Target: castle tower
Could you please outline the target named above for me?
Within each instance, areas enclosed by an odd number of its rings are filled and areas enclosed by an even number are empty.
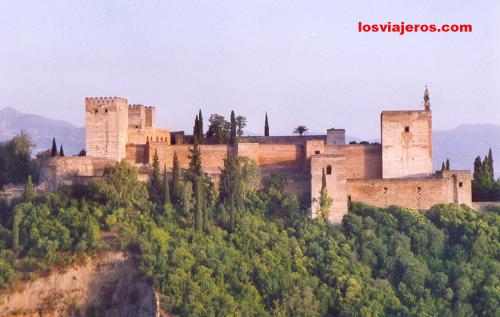
[[[424,94],[424,110],[406,111],[383,111],[381,115],[382,166],[382,178],[398,178],[427,176],[433,174],[432,159],[432,113],[430,109],[430,101],[428,89],[426,88]]]
[[[85,118],[86,140],[86,148],[87,156],[107,158],[119,161],[126,157],[126,145],[128,141],[128,101],[126,98],[114,97],[87,97],[85,100],[85,107],[86,113]]]

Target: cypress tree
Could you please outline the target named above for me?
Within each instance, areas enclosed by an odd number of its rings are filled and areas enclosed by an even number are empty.
[[[30,202],[34,199],[35,195],[34,185],[33,184],[31,175],[28,175],[28,177],[24,188],[23,197],[23,201],[26,202]]]
[[[58,154],[56,142],[55,138],[53,138],[52,142],[51,155],[52,157],[56,157]]]
[[[195,220],[194,218],[195,229],[198,233],[202,231],[204,227],[203,223],[204,215],[203,217],[204,210],[203,191],[203,185],[201,180],[201,176],[196,175],[198,176],[195,176],[194,188],[195,196]]]
[[[172,198],[174,205],[178,206],[182,200],[183,191],[183,187],[181,181],[181,171],[177,154],[178,153],[174,152],[173,159],[172,181]]]
[[[230,138],[229,142],[231,146],[232,145],[236,144],[237,140],[237,125],[234,111],[235,110],[231,111],[230,122]]]
[[[265,123],[264,132],[264,136],[267,136],[265,137],[269,136],[269,125],[267,112],[266,111],[265,118]]]
[[[323,167],[322,172],[322,183],[320,191],[319,208],[319,213],[322,219],[326,221],[328,218],[328,216],[332,202],[332,199],[328,196],[327,185],[325,169]]]
[[[482,176],[482,161],[480,156],[477,156],[474,161],[474,171],[473,176],[474,180],[478,181]],[[444,167],[444,162],[443,165]]]
[[[59,156],[64,157],[65,156],[62,144],[60,145]]]
[[[324,167],[322,170],[322,182],[321,191],[327,190],[326,189],[327,183],[326,179],[326,175]]]
[[[166,165],[164,166],[163,181],[163,193],[162,191],[163,197],[163,204],[171,204],[170,187],[168,178]]]
[[[199,136],[198,127],[199,123],[198,122],[198,115],[196,115],[193,128],[193,143],[197,142],[198,140],[198,134]]]
[[[155,202],[159,203],[161,199],[162,186],[161,185],[161,174],[159,162],[159,158],[156,149],[155,151],[152,164],[152,168],[153,168],[150,181],[150,193]]]
[[[189,170],[193,179],[191,180],[194,181],[194,176],[201,176],[202,174],[201,155],[197,136],[194,140],[193,147],[190,151],[190,157]]]
[[[447,157],[446,161],[446,165],[445,163],[446,170],[450,170],[450,161]]]
[[[441,171],[445,171],[446,169],[445,162],[444,161],[442,162]]]
[[[492,150],[490,147],[488,154],[488,165],[489,171],[491,178],[492,181],[494,181],[494,164],[493,159]]]
[[[20,227],[23,217],[24,219],[23,209],[21,208],[14,208],[14,211],[12,225],[12,248],[15,254],[18,254],[21,248],[20,237]]]
[[[204,134],[203,119],[202,112],[200,108],[198,116],[198,135],[199,143],[202,144],[204,143]]]

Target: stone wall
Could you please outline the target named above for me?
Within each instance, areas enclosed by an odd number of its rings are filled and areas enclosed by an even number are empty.
[[[427,176],[433,174],[432,163],[432,115],[430,111],[383,111],[381,117],[382,166],[382,178],[397,178]]]
[[[174,153],[176,153],[180,163],[180,167],[185,169],[189,167],[190,155],[190,150],[192,149],[192,145],[183,144],[179,145],[151,144],[150,153],[150,163],[156,149],[157,151],[160,162],[160,166],[165,166],[169,169],[171,169],[173,165],[173,159]],[[200,149],[202,161],[202,167],[205,172],[210,174],[219,173],[223,166],[224,160],[227,156],[228,149],[227,145],[200,145]]]
[[[79,181],[83,182],[98,177],[102,177],[105,169],[114,165],[116,161],[110,159],[89,157],[56,157],[47,159],[41,162],[40,181],[47,190],[54,191],[61,185],[68,185]]]
[[[338,155],[342,155],[346,157],[345,163],[345,171],[347,179],[370,178],[382,178],[382,153],[380,144],[349,144],[340,146],[330,145],[326,146],[326,153],[330,153]]]
[[[157,143],[161,143],[170,144],[170,133],[167,129],[147,128],[128,128],[128,144],[145,144],[146,142]]]
[[[104,158],[120,161],[126,157],[126,147],[128,135],[128,102],[126,98],[112,97],[104,97],[90,98],[85,98],[85,103],[86,151],[88,156]]]
[[[436,204],[445,203],[457,203],[472,206],[470,191],[471,182],[470,175],[459,171],[450,171],[450,174],[444,175],[437,175],[430,177],[423,178],[377,179],[349,179],[347,182],[347,194],[350,200],[354,202],[360,202],[379,207],[387,207],[391,205],[396,205],[408,208],[421,210],[428,209]]]

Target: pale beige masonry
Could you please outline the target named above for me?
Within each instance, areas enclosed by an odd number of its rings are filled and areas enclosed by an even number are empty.
[[[86,152],[88,156],[105,158],[120,161],[126,157],[126,146],[128,142],[128,102],[126,98],[114,97],[90,97],[85,99],[85,108]]]
[[[428,176],[433,173],[432,164],[432,114],[430,110],[422,110],[420,111],[383,111],[381,115],[382,168],[382,178],[389,178],[414,177],[424,176]]]
[[[429,94],[427,88],[424,95],[424,105],[411,110],[383,111],[380,117],[381,143],[345,144],[345,129],[332,128],[322,135],[288,136],[249,136],[240,138],[235,150],[241,156],[255,161],[263,178],[276,174],[285,176],[288,181],[286,189],[296,194],[304,201],[310,203],[311,216],[316,218],[322,181],[322,170],[326,172],[328,194],[333,201],[328,219],[337,224],[347,212],[349,202],[362,202],[381,207],[392,205],[417,209],[427,209],[438,203],[454,203],[471,205],[471,171],[454,171],[434,172],[432,164],[432,116]],[[44,172],[45,178],[53,188],[72,179],[83,181],[102,175],[103,168],[123,159],[138,167],[141,172],[141,179],[146,179],[156,152],[161,165],[171,172],[174,154],[178,156],[181,168],[188,168],[193,136],[185,135],[183,131],[170,132],[155,126],[155,108],[142,105],[129,105],[126,98],[113,97],[85,98],[86,116],[87,158],[57,158],[46,162]],[[219,144],[207,138],[200,147],[203,170],[217,181],[231,145]]]

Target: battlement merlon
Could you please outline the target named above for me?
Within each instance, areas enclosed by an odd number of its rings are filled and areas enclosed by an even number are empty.
[[[85,97],[85,108],[87,112],[95,111],[97,109],[108,106],[109,107],[108,111],[111,110],[117,110],[113,107],[119,105],[121,109],[122,108],[127,106],[128,102],[127,98],[112,96],[114,97]]]

